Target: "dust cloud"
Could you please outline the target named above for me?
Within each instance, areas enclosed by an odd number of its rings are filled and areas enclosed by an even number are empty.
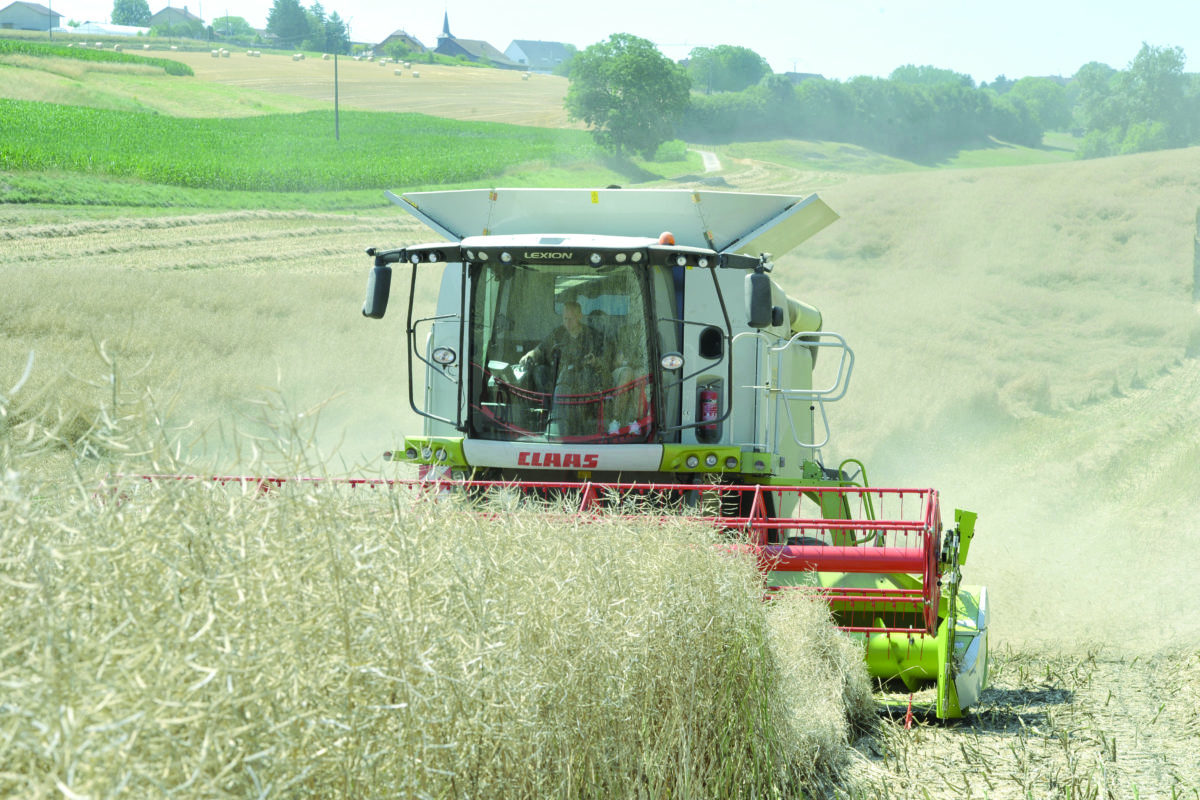
[[[1190,434],[1200,413],[1200,360],[1186,360],[1142,389],[1073,410],[1017,420],[997,410],[944,415],[923,429],[897,433],[884,440],[873,455],[873,485],[931,485],[940,491],[944,520],[951,523],[955,506],[978,512],[979,519],[965,574],[966,583],[987,585],[992,608],[992,638],[997,645],[1031,645],[1071,652],[1090,651],[1131,655],[1194,648],[1200,639],[1200,507],[1195,503],[1200,494],[1200,446]]]

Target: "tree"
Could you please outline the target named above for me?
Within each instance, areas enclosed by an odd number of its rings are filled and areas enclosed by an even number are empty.
[[[1104,131],[1117,126],[1124,115],[1116,89],[1117,71],[1108,65],[1098,62],[1089,62],[1081,67],[1073,77],[1072,82],[1077,96],[1075,111],[1078,122],[1085,132]]]
[[[600,146],[618,155],[636,152],[648,159],[653,157],[660,143],[673,138],[673,127],[688,106],[690,81],[685,70],[662,55],[650,41],[625,33],[611,34],[608,41],[591,45],[573,58],[565,106],[570,119],[583,121],[591,127],[593,136]]]
[[[1116,82],[1116,90],[1123,100],[1123,109],[1125,113],[1124,128],[1154,122],[1164,123],[1165,133],[1161,130],[1153,136],[1139,134],[1139,141],[1147,142],[1164,135],[1171,144],[1183,144],[1186,125],[1181,113],[1186,105],[1184,101],[1186,80],[1183,71],[1185,60],[1182,48],[1154,47],[1144,43],[1139,52],[1126,71],[1122,72]]]
[[[740,91],[756,84],[765,76],[771,73],[770,67],[762,57],[749,48],[727,45],[721,45],[713,48],[699,47],[692,50],[689,55],[687,70],[694,88],[708,94],[714,91]]]
[[[311,32],[308,15],[300,5],[298,0],[275,0],[268,15],[267,22],[267,31],[275,35],[282,46],[294,48],[299,46],[309,37]]]
[[[330,13],[323,26],[324,52],[340,54],[348,54],[350,50],[350,41],[348,31],[345,23],[336,11]]]
[[[113,24],[145,27],[149,25],[151,14],[147,0],[115,0],[111,17]]]
[[[975,88],[974,81],[970,75],[955,72],[951,70],[933,67],[928,65],[916,66],[910,64],[895,68],[889,77],[894,82],[923,86],[933,86],[945,84],[961,85],[970,88]]]
[[[998,95],[1002,95],[1006,93],[1013,87],[1015,82],[1007,78],[1004,74],[1000,74],[989,84],[986,82],[981,83],[980,88],[987,88],[992,90]]]
[[[1022,100],[1043,129],[1059,131],[1066,130],[1071,126],[1072,118],[1071,109],[1065,88],[1054,79],[1042,77],[1024,77],[1015,82],[1006,96]]]
[[[226,39],[235,39],[249,41],[253,39],[255,31],[243,17],[233,16],[223,16],[212,19],[212,29],[217,36]]]

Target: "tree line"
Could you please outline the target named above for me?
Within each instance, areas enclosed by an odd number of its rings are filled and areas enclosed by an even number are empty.
[[[617,34],[580,52],[571,62],[566,107],[571,117],[589,124],[598,143],[613,152],[651,157],[659,144],[674,137],[706,143],[787,138],[843,141],[906,159],[934,159],[993,139],[1033,147],[1040,146],[1047,131],[1070,131],[1083,137],[1076,154],[1086,158],[1200,144],[1200,75],[1185,73],[1182,48],[1145,45],[1124,71],[1094,62],[1085,65],[1071,78],[1029,77],[1014,81],[1002,76],[977,86],[971,76],[929,66],[902,65],[885,78],[859,77],[843,82],[810,75],[798,80],[772,73],[764,59],[745,47],[695,48],[686,63],[676,64],[660,54],[652,42],[627,34]]]

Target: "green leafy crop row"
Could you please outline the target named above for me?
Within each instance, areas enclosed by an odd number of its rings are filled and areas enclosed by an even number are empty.
[[[176,60],[150,57],[109,50],[96,50],[80,47],[73,47],[13,39],[0,39],[0,55],[9,54],[17,54],[44,57],[55,57],[68,58],[86,61],[141,64],[161,67],[168,75],[183,76],[194,76],[191,67]]]
[[[143,180],[157,184],[224,190],[322,191],[462,182],[488,177],[516,164],[536,162],[558,165],[596,157],[594,146],[585,132],[542,129],[492,123],[461,122],[415,114],[341,112],[336,139],[333,111],[226,119],[194,119],[0,99],[0,171],[50,170]]]

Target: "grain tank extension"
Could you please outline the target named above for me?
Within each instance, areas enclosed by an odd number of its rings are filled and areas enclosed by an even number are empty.
[[[838,216],[817,197],[678,190],[609,189],[466,190],[413,193],[391,199],[442,237],[440,241],[367,251],[374,258],[363,314],[376,320],[385,316],[395,268],[407,272],[408,401],[424,421],[423,431],[407,436],[391,457],[415,464],[422,478],[484,488],[501,482],[574,497],[582,511],[630,495],[656,498],[646,509],[670,507],[714,521],[759,558],[770,592],[811,591],[827,599],[839,627],[861,640],[871,674],[913,690],[936,686],[938,717],[960,717],[987,684],[987,589],[961,586],[961,572],[974,532],[975,514],[955,510],[953,527],[944,528],[935,490],[869,487],[860,461],[827,462],[830,433],[826,406],[846,393],[855,359],[843,336],[825,330],[817,308],[788,295],[772,277],[773,261],[832,223]],[[419,317],[415,297],[436,287],[436,310]]]

